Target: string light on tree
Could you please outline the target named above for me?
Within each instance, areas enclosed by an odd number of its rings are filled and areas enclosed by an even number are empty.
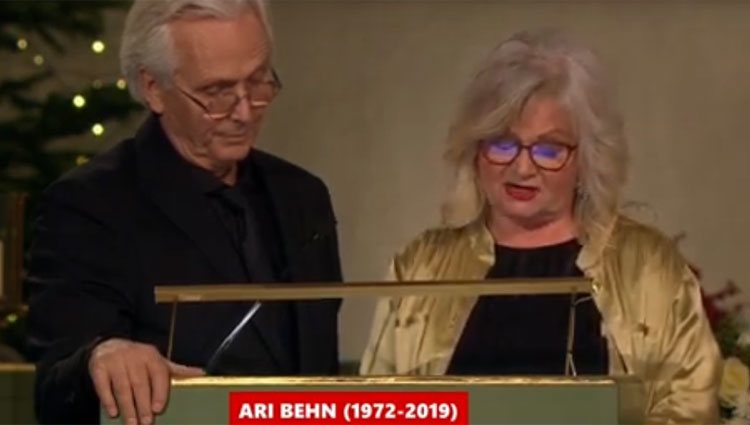
[[[103,135],[105,130],[103,125],[99,123],[97,123],[92,126],[91,131],[96,137],[99,137]]]
[[[24,193],[27,208],[17,211],[26,217],[11,231],[16,234],[33,235],[33,209],[42,198],[43,189],[73,167],[84,165],[93,155],[91,145],[104,143],[107,138],[116,136],[116,127],[106,128],[142,112],[142,106],[130,98],[116,81],[123,76],[108,63],[93,64],[114,54],[112,40],[103,35],[110,31],[109,12],[122,13],[122,1],[6,1],[0,0],[0,55],[4,60],[0,65],[0,128],[10,128],[14,131],[0,133],[0,185],[0,192]],[[4,355],[8,346],[14,359],[16,350],[24,361],[31,361],[35,354],[28,346],[27,313],[24,305],[10,305],[0,310],[0,346]],[[20,273],[9,273],[4,284],[22,283]],[[62,136],[74,143],[63,149],[56,149]],[[66,52],[82,52],[82,58],[70,57]],[[19,255],[29,249],[27,245],[19,248]],[[0,390],[0,407],[3,398]]]
[[[96,40],[92,43],[91,47],[94,53],[99,54],[103,53],[106,47],[104,43],[100,40]]]
[[[117,80],[116,84],[117,88],[123,90],[127,88],[127,84],[125,80],[121,78]]]
[[[73,105],[77,108],[82,108],[86,105],[86,101],[85,97],[79,94],[73,97]]]

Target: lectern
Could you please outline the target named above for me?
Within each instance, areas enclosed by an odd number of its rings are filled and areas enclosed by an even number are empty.
[[[567,376],[350,376],[328,377],[207,377],[173,380],[169,403],[164,414],[156,418],[159,424],[255,423],[262,424],[450,424],[643,424],[644,401],[643,384],[635,376],[577,376],[570,372]],[[590,282],[577,279],[538,279],[468,282],[381,282],[334,284],[274,284],[186,286],[161,286],[156,289],[156,302],[172,304],[172,328],[177,325],[179,304],[190,302],[290,300],[344,298],[356,296],[397,297],[418,295],[449,296],[541,294],[571,294],[571,301],[578,295],[591,292]],[[120,423],[103,415],[102,423]],[[571,314],[571,330],[575,315]]]

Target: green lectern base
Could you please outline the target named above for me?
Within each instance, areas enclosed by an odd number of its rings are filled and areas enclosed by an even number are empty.
[[[291,392],[330,391],[343,392],[392,391],[436,391],[467,392],[469,401],[468,414],[470,424],[634,424],[643,422],[643,396],[641,383],[633,377],[436,377],[401,376],[397,377],[246,377],[198,378],[174,381],[168,407],[156,420],[157,424],[229,424],[229,394],[233,392]],[[118,419],[105,418],[101,423],[121,423]]]
[[[30,424],[35,422],[33,406],[34,366],[30,364],[12,363],[0,364],[0,424]]]

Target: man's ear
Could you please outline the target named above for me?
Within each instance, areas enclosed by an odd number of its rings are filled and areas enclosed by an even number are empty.
[[[140,90],[144,99],[148,106],[154,113],[159,114],[163,113],[164,109],[164,92],[162,87],[158,83],[155,77],[149,72],[144,69],[141,69],[139,75]]]

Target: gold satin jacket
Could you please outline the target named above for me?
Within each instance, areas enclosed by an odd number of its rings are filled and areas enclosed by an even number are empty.
[[[703,309],[698,281],[670,239],[651,228],[624,217],[618,217],[604,234],[600,243],[584,244],[577,259],[577,265],[592,282],[594,301],[601,314],[609,349],[610,375],[635,374],[645,382],[646,422],[653,423],[718,424],[718,389],[720,381],[721,356]],[[464,326],[477,300],[477,296],[457,297],[410,296],[401,298],[380,300],[376,309],[370,339],[362,359],[360,373],[364,375],[441,375],[445,373]],[[390,270],[390,280],[483,280],[495,261],[494,240],[484,224],[479,221],[459,229],[442,228],[425,231],[393,259]]]

